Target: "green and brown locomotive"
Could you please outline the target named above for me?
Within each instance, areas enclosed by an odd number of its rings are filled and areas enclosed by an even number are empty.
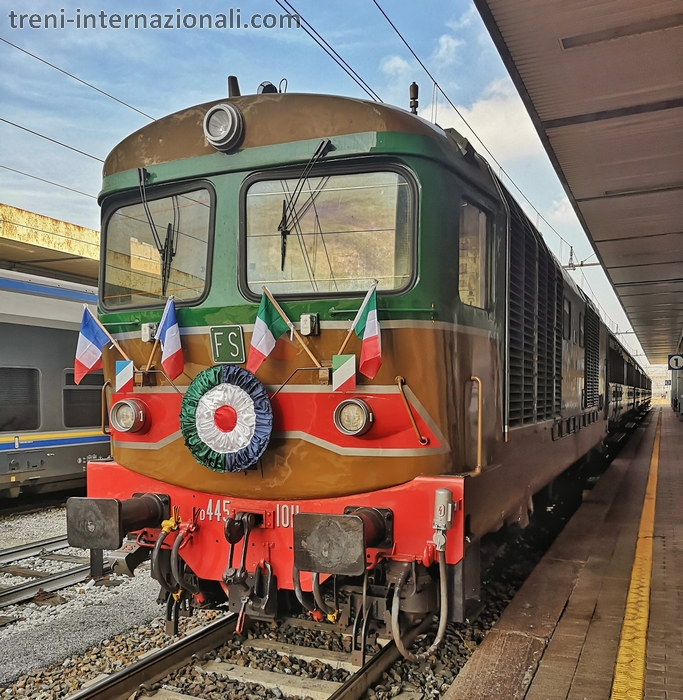
[[[88,498],[69,501],[68,525],[71,544],[106,550],[126,545],[115,557],[119,568],[130,569],[148,553],[173,617],[180,605],[227,605],[241,616],[272,617],[293,604],[335,620],[338,604],[333,592],[345,589],[342,622],[389,621],[395,638],[417,620],[438,611],[442,621],[464,619],[478,595],[479,541],[506,523],[527,523],[533,495],[604,442],[610,420],[621,423],[649,401],[650,381],[606,329],[595,308],[562,269],[517,203],[465,138],[396,107],[336,96],[272,92],[224,99],[183,110],[144,127],[114,148],[104,165],[99,319],[134,363],[134,384],[116,392],[116,348],[104,352],[113,459],[88,463]],[[348,329],[374,288],[382,365],[373,373],[356,372],[362,341]],[[245,368],[265,289],[289,333],[276,334],[255,375]],[[183,364],[178,378],[164,371],[154,332],[170,296],[175,302]],[[618,355],[630,403],[615,414],[606,360]],[[340,356],[347,371],[340,391],[334,378]]]

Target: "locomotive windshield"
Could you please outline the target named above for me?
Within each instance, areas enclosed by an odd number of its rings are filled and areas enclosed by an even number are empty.
[[[246,195],[246,279],[249,290],[260,296],[262,285],[268,285],[272,292],[286,295],[365,292],[376,278],[379,290],[400,290],[408,285],[411,273],[412,209],[412,189],[401,173],[385,171],[321,176],[298,179],[259,180],[249,186]]]
[[[103,294],[104,305],[111,309],[157,305],[173,294],[178,301],[192,301],[201,297],[205,289],[211,216],[211,195],[207,189],[195,190],[117,208],[107,220],[105,229],[106,243]]]

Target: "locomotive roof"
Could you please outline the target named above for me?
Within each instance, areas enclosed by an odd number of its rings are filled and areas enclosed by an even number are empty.
[[[238,106],[244,115],[245,133],[241,149],[366,132],[398,132],[444,138],[444,131],[406,111],[393,106],[346,97],[312,94],[288,94],[280,93],[224,98],[191,107],[159,119],[135,132],[118,144],[107,157],[103,169],[104,177],[123,171],[188,158],[217,153],[205,140],[202,123],[207,110],[217,104],[229,102]]]

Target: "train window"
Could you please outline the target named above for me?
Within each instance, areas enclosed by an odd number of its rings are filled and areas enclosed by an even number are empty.
[[[487,214],[477,206],[469,202],[463,202],[460,225],[459,246],[459,293],[461,301],[468,305],[485,309],[488,305],[488,257],[487,253],[489,222]]]
[[[28,368],[0,367],[0,432],[10,432],[36,430],[40,427],[40,374],[38,369]]]
[[[411,277],[413,218],[413,188],[404,175],[395,171],[382,171],[323,175],[317,177],[257,180],[248,185],[245,198],[246,234],[246,286],[255,295],[260,295],[264,284],[273,292],[282,295],[341,294],[367,291],[374,279],[378,281],[378,290],[395,291],[408,287]]]
[[[73,370],[66,369],[64,373],[63,400],[63,409],[64,425],[68,428],[91,427],[99,427],[101,423],[101,391],[104,380],[102,372],[95,372],[85,375],[79,385],[75,384]]]
[[[584,316],[580,311],[579,316],[579,326],[578,330],[579,336],[579,345],[582,349],[585,343],[584,338]]]
[[[563,304],[563,340],[571,340],[571,303],[565,296]]]
[[[157,305],[171,295],[175,296],[176,302],[192,302],[202,297],[206,287],[212,207],[212,196],[208,189],[196,189],[162,197],[148,199],[147,206],[137,203],[117,208],[105,220],[105,238],[106,242],[102,299],[104,306],[111,309]]]

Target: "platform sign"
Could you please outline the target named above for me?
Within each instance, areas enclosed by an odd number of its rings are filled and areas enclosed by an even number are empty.
[[[242,327],[238,325],[227,326],[210,327],[210,335],[213,361],[217,364],[240,364],[245,362],[245,353]]]
[[[683,369],[683,354],[674,354],[668,356],[668,368],[671,370],[679,370]]]

